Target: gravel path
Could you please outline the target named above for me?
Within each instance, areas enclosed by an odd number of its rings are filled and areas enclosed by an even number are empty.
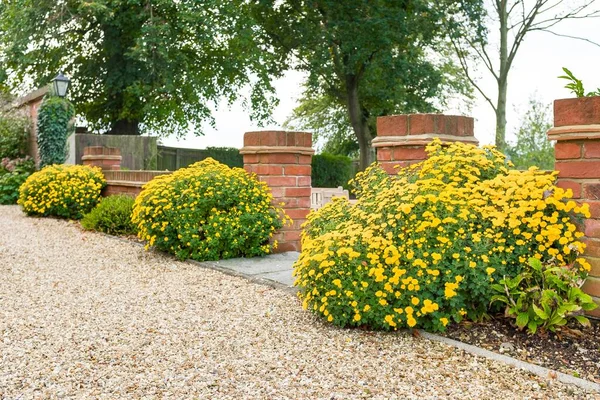
[[[466,354],[459,350],[402,333],[384,334],[338,329],[323,324],[301,309],[297,300],[288,293],[145,251],[139,246],[97,234],[81,232],[75,224],[60,220],[27,218],[14,206],[0,206],[0,399],[52,399],[56,398],[99,399],[143,398],[180,399],[366,399],[413,398],[496,399],[597,398],[576,388],[542,380],[506,366]]]

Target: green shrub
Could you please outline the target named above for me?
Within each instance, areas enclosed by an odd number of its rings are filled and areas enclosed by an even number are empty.
[[[52,165],[30,175],[20,188],[18,203],[26,214],[37,216],[53,216],[74,219],[79,219],[94,208],[100,199],[100,193],[106,182],[100,168],[77,165]]]
[[[388,176],[377,164],[357,175],[355,192],[360,196],[354,206],[344,199],[337,199],[309,216],[302,240],[302,253],[293,268],[303,305],[338,326],[364,326],[386,330],[417,326],[432,331],[442,331],[450,321],[459,321],[465,317],[476,320],[500,307],[489,308],[494,291],[492,285],[504,276],[513,277],[520,273],[531,256],[546,263],[552,260],[557,267],[570,266],[584,277],[590,266],[580,255],[585,246],[578,240],[582,235],[571,220],[572,215],[589,217],[589,208],[568,200],[572,193],[554,186],[555,176],[532,169],[525,171],[509,170],[504,156],[491,147],[482,148],[459,143],[444,146],[437,140],[427,147],[429,159],[400,170],[397,176]]]
[[[158,176],[148,183],[136,199],[132,219],[139,229],[138,236],[147,242],[147,247],[152,246],[160,250],[175,254],[179,259],[212,260],[228,258],[257,256],[269,253],[273,247],[269,242],[274,232],[282,226],[281,216],[284,211],[271,205],[272,196],[267,185],[239,168],[230,168],[209,158],[168,175]]]
[[[63,164],[68,155],[68,145],[67,140],[73,129],[73,125],[71,121],[74,115],[74,107],[68,100],[58,97],[46,97],[43,101],[38,113],[38,138],[37,138],[41,167],[54,164]]]
[[[134,200],[132,197],[125,195],[116,195],[103,198],[97,206],[84,216],[81,222],[84,229],[98,231],[113,235],[133,235],[137,233],[136,227],[131,220],[131,216],[133,208]]]
[[[500,302],[506,304],[506,314],[514,318],[517,326],[521,329],[526,327],[530,334],[536,333],[538,329],[554,331],[567,324],[568,320],[574,320],[585,326],[589,326],[589,320],[581,314],[585,311],[590,311],[597,307],[592,298],[581,290],[585,276],[579,270],[566,267],[559,267],[551,264],[543,265],[538,258],[530,258],[529,265],[513,278],[503,278],[500,283],[492,286],[497,294],[492,298],[492,302]]]
[[[33,160],[28,157],[11,160],[5,157],[0,163],[0,204],[16,204],[19,196],[19,188],[25,181],[30,174],[34,171],[35,167]]]
[[[204,150],[205,158],[211,158],[215,160],[232,168],[238,167],[239,168],[243,168],[243,156],[239,153],[239,149],[230,147],[208,147]]]
[[[347,189],[348,185],[348,182],[352,177],[353,170],[352,165],[352,161],[349,157],[341,155],[336,155],[325,153],[313,155],[311,166],[312,164],[312,183],[313,187],[322,187],[333,188],[341,186]]]
[[[27,154],[27,146],[30,127],[29,120],[21,114],[16,112],[0,112],[0,159],[8,158],[11,159],[15,159],[23,156]]]

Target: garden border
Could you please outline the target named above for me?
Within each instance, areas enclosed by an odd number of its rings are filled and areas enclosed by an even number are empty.
[[[416,330],[421,336],[428,340],[445,344],[477,356],[500,362],[525,371],[550,381],[555,380],[565,384],[573,385],[585,390],[592,391],[600,394],[600,384],[585,379],[579,378],[554,370],[501,354],[496,353],[482,348],[418,329]],[[203,268],[209,269],[220,272],[227,275],[243,278],[250,282],[281,290],[289,294],[294,295],[299,291],[296,288],[270,279],[255,277],[220,266],[216,262],[210,261],[201,262],[189,259],[181,261]],[[133,244],[143,248],[144,244],[129,239],[107,234],[100,232],[92,232],[98,233],[107,237]],[[175,260],[180,261],[170,254],[157,252],[157,253]],[[410,329],[402,329],[398,331],[410,332]]]

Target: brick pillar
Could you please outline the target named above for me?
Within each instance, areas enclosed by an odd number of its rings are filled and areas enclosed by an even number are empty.
[[[244,139],[244,147],[239,151],[243,156],[245,170],[257,174],[259,180],[267,183],[273,194],[275,204],[284,203],[283,209],[293,221],[292,226],[286,226],[273,237],[279,242],[276,252],[300,251],[300,238],[301,226],[310,210],[311,190],[311,163],[313,151],[312,146],[312,134],[303,132],[269,131],[245,132]]]
[[[584,241],[587,246],[585,255],[592,268],[589,276],[583,287],[586,292],[594,297],[595,301],[600,305],[600,96],[591,97],[556,100],[554,104],[554,127],[548,133],[549,139],[556,141],[555,148],[555,169],[559,172],[557,186],[567,189],[572,189],[574,198],[583,203],[588,203],[590,207],[591,218],[584,220]],[[589,313],[600,318],[600,308]]]
[[[377,151],[377,160],[388,173],[395,174],[394,166],[399,165],[403,167],[426,159],[425,147],[435,138],[439,138],[442,142],[454,142],[459,141],[477,145],[478,141],[474,136],[474,122],[473,118],[461,116],[453,116],[438,114],[411,114],[407,115],[397,115],[377,117],[377,137],[372,141],[372,145]]]
[[[98,146],[84,147],[84,153],[82,157],[82,161],[83,165],[97,166],[105,170],[120,170],[122,158],[119,148]]]

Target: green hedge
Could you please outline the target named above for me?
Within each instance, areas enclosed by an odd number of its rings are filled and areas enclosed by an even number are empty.
[[[327,153],[313,155],[312,162],[312,187],[324,187],[333,188],[341,186],[347,188],[348,181],[353,177],[353,172],[352,161],[349,157],[341,155],[335,155]]]

